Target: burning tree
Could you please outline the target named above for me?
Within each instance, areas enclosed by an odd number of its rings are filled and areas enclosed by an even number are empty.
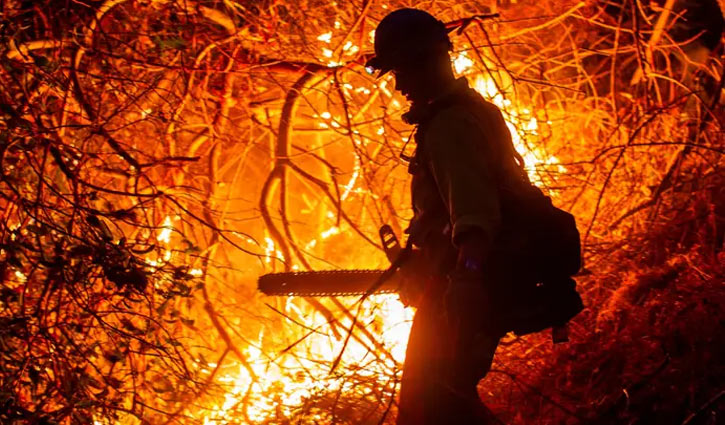
[[[358,323],[352,324],[356,299],[267,299],[255,293],[255,277],[268,271],[384,267],[386,261],[375,235],[379,225],[389,222],[400,236],[409,217],[406,166],[399,153],[410,152],[411,129],[399,120],[407,105],[394,92],[392,78],[372,79],[361,65],[371,51],[374,25],[402,2],[118,0],[74,2],[5,1],[2,6],[1,174],[0,417],[3,423],[392,423],[395,415],[395,397],[412,311],[387,294],[364,302]],[[455,70],[502,110],[533,180],[579,219],[587,265],[579,281],[588,308],[574,323],[571,347],[552,349],[543,337],[507,338],[480,393],[503,421],[514,423],[610,422],[641,416],[664,423],[694,423],[722,403],[723,307],[723,77],[722,11],[714,1],[615,2],[428,2],[420,5],[453,27]],[[338,368],[330,372],[348,331],[352,336]]]

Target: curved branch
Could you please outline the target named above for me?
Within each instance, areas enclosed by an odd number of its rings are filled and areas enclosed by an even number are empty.
[[[287,183],[287,169],[289,161],[292,131],[292,123],[297,106],[297,102],[303,89],[308,82],[318,75],[316,72],[306,72],[293,85],[288,92],[282,109],[275,149],[275,163],[263,186],[259,204],[263,220],[272,238],[284,256],[285,270],[291,270],[290,244],[300,260],[305,264],[305,259],[295,246],[286,220],[287,196],[285,187]],[[272,219],[269,208],[270,199],[278,185],[281,185],[280,194],[280,211],[284,229],[288,239],[284,238]]]

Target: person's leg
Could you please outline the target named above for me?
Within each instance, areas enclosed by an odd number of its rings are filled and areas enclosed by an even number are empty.
[[[442,381],[437,396],[439,400],[434,424],[459,424],[484,425],[494,423],[495,418],[480,400],[477,389],[478,382],[489,372],[500,337],[481,334],[472,339],[467,344],[463,344],[463,350],[457,352],[455,357],[441,375]]]
[[[430,397],[433,376],[438,374],[434,371],[437,364],[439,345],[436,340],[439,333],[438,324],[430,303],[422,303],[417,310],[410,333],[406,353],[406,357],[401,382],[398,409],[397,425],[425,425],[426,412]]]
[[[499,338],[482,333],[473,336],[455,326],[450,326],[450,322],[441,312],[440,302],[432,302],[421,305],[416,314],[410,334],[400,391],[397,425],[472,425],[493,423],[492,415],[479,399],[477,385],[490,369]]]

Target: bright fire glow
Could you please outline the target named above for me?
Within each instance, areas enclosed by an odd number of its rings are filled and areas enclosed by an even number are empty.
[[[470,67],[475,63],[470,59],[465,51],[463,51],[455,58],[453,62],[455,71],[458,74],[460,74]]]
[[[368,333],[357,329],[346,347],[337,370],[346,372],[329,374],[330,363],[341,353],[351,321],[350,316],[336,307],[332,308],[334,319],[333,323],[301,298],[289,297],[276,300],[283,313],[282,326],[289,332],[280,333],[260,330],[255,341],[242,350],[248,364],[228,361],[219,366],[216,381],[225,388],[225,394],[204,418],[204,425],[224,424],[230,417],[242,417],[253,423],[268,423],[274,417],[294,418],[300,406],[316,395],[334,392],[363,391],[352,387],[345,374],[354,370],[357,375],[376,379],[400,374],[414,310],[403,306],[395,295],[375,295],[364,302],[358,319]],[[535,168],[543,164],[557,164],[559,160],[535,146],[540,124],[535,116],[499,91],[493,79],[473,72],[475,63],[464,51],[452,59],[456,73],[467,76],[476,90],[502,110],[516,149],[521,153],[532,182],[541,183]],[[303,247],[309,252],[322,249],[332,236],[348,231],[343,224],[331,225],[337,214],[328,209],[318,231]],[[342,201],[366,190],[356,186],[362,172],[360,158],[355,154],[350,180],[340,185]],[[383,78],[367,87],[343,83],[344,92],[369,95],[376,88],[388,99],[394,97]],[[325,110],[318,115],[316,125],[323,129],[340,128],[342,124],[330,111]],[[271,237],[265,237],[262,246],[268,268],[274,259],[283,257]],[[324,44],[321,50],[324,57],[331,58],[334,52],[326,46],[334,35],[328,31],[316,38]],[[306,412],[318,423],[330,423],[330,418],[322,412]],[[357,310],[356,298],[339,298],[353,313]],[[348,41],[342,47],[343,54],[354,54],[359,47]],[[382,138],[387,134],[386,128],[376,123],[371,132]],[[159,240],[170,237],[170,220],[166,219]],[[376,265],[359,258],[359,267]],[[218,365],[208,364],[200,370],[205,373]],[[391,103],[396,109],[403,106],[395,100]],[[191,275],[201,275],[201,270],[193,269]],[[299,270],[299,265],[291,265],[292,270]],[[368,36],[374,39],[374,30]],[[352,134],[360,134],[357,128]]]
[[[547,154],[537,147],[526,145],[526,137],[538,137],[538,122],[536,118],[531,116],[530,111],[524,108],[519,110],[511,107],[512,102],[499,92],[493,79],[478,75],[472,87],[485,98],[500,108],[504,113],[504,118],[511,134],[514,147],[523,157],[527,173],[533,183],[541,183],[541,179],[536,169],[540,164],[551,165],[561,162],[555,156]],[[566,168],[559,164],[557,168],[559,172],[565,172]]]
[[[161,231],[157,237],[157,241],[168,244],[170,242],[170,238],[173,230],[173,225],[170,217],[168,215],[164,220]]]
[[[320,235],[322,239],[326,239],[333,235],[339,234],[341,232],[340,231],[339,227],[335,226],[333,226],[327,230],[323,231]]]
[[[319,359],[329,360],[338,357],[346,336],[336,337],[326,319],[316,312],[305,312],[297,299],[289,298],[285,300],[285,313],[300,319],[307,328],[316,330],[313,334],[295,346],[294,352],[276,357],[259,349],[264,345],[265,334],[261,331],[256,341],[244,350],[255,379],[247,368],[238,364],[225,368],[218,381],[228,389],[223,402],[213,407],[211,413],[203,419],[205,425],[223,424],[242,405],[246,406],[244,413],[254,423],[269,420],[271,412],[279,412],[286,417],[294,417],[296,407],[316,393],[351,389],[346,378],[329,374],[328,366],[321,366]],[[411,309],[403,307],[395,295],[376,295],[367,300],[360,315],[360,323],[378,322],[382,324],[376,336],[382,348],[375,350],[369,340],[364,343],[351,339],[343,354],[340,368],[359,366],[358,375],[374,378],[380,376],[390,376],[398,372],[404,360],[406,343],[413,314]],[[351,325],[348,317],[341,320],[345,328]],[[286,326],[294,327],[298,325],[288,320]],[[377,356],[381,358],[377,361],[373,361]],[[383,350],[390,355],[383,354]]]

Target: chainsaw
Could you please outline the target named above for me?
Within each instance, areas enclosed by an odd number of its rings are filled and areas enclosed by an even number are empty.
[[[402,248],[395,234],[390,226],[386,224],[380,228],[379,233],[384,251],[392,266],[385,270],[339,270],[290,272],[266,274],[258,278],[258,290],[266,295],[277,296],[325,297],[340,296],[365,295],[397,292],[401,284],[400,274],[396,272],[407,258],[410,247]]]
[[[389,224],[380,228],[379,232],[383,248],[392,266],[385,270],[339,270],[272,273],[261,276],[258,280],[258,289],[266,295],[277,296],[326,297],[362,295],[364,297],[374,294],[399,292],[402,280],[398,269],[410,256],[411,246],[409,242],[403,249]],[[518,335],[524,335],[551,327],[553,343],[568,342],[566,322],[581,309],[581,301],[576,293],[577,299],[572,302],[572,312],[564,311],[553,319],[547,310],[539,318],[532,316],[520,322],[525,326],[511,329]],[[542,302],[536,302],[537,307]]]

